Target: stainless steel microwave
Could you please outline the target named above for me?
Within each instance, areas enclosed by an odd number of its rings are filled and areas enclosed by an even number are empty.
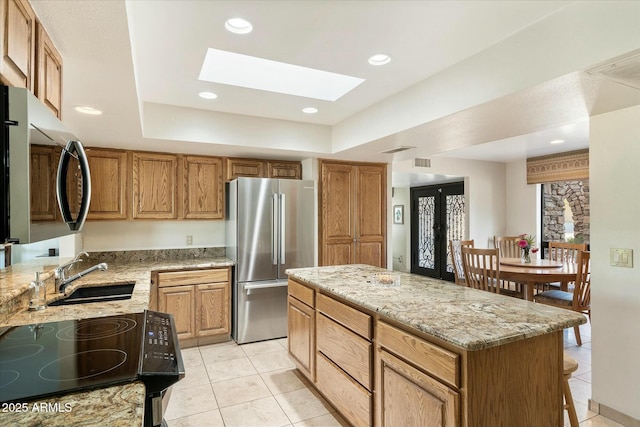
[[[2,189],[1,210],[2,220],[0,242],[30,243],[62,236],[80,231],[88,212],[91,194],[91,181],[88,163],[82,144],[62,124],[31,92],[23,88],[0,86],[0,105],[3,127],[0,137],[2,164],[2,175],[0,183]]]

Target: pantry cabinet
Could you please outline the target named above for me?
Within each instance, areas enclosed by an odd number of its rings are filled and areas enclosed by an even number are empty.
[[[157,306],[159,311],[170,313],[174,316],[180,345],[184,348],[199,345],[203,345],[228,340],[230,335],[230,267],[221,268],[164,272],[154,273],[153,277],[152,292],[157,289]]]
[[[129,201],[131,198],[129,180],[129,165],[127,152],[119,150],[109,150],[89,147],[86,151],[92,182],[92,193],[87,220],[124,220],[130,217]]]
[[[354,163],[337,162],[323,160],[320,164],[320,180],[319,184],[320,202],[319,241],[320,265],[367,264],[382,267],[386,267],[386,164]]]

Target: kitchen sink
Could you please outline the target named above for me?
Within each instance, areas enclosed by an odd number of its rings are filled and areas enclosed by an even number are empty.
[[[75,304],[80,304],[100,302],[105,302],[129,299],[131,298],[135,283],[124,283],[120,284],[114,284],[98,286],[92,286],[79,288],[69,295],[59,300],[57,300],[48,304],[50,306],[55,306]]]

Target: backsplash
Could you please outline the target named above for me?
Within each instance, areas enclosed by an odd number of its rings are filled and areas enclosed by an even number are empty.
[[[147,250],[112,251],[98,252],[89,252],[89,256],[84,263],[94,264],[98,262],[123,262],[177,260],[199,258],[217,258],[226,256],[224,247],[216,247],[212,248],[167,249]]]

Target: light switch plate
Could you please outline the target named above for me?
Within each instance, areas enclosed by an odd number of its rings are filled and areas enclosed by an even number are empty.
[[[633,268],[633,249],[617,248],[610,248],[610,266]]]

